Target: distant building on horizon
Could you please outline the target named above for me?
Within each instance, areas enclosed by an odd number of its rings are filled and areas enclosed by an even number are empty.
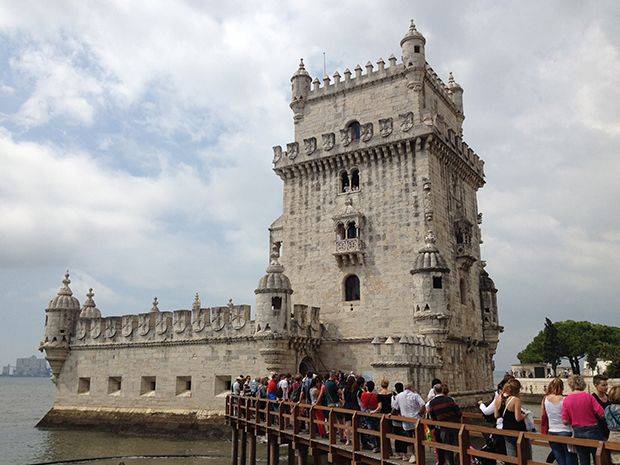
[[[23,358],[17,358],[15,366],[7,365],[2,368],[2,376],[29,377],[50,377],[51,371],[47,362],[44,358],[38,358],[34,356]]]

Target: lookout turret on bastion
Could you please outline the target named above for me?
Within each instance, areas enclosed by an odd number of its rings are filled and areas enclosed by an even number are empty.
[[[463,406],[492,391],[493,358],[502,329],[498,319],[497,289],[480,256],[482,214],[478,210],[477,191],[485,185],[484,162],[463,140],[463,89],[450,73],[446,84],[427,62],[431,46],[412,22],[400,42],[399,61],[395,54],[313,79],[312,60],[301,62],[291,78],[292,141],[273,147],[273,169],[283,185],[282,215],[270,225],[266,272],[255,290],[255,306],[233,303],[206,306],[198,294],[188,300],[189,308],[170,311],[157,298],[137,313],[102,317],[89,290],[83,310],[69,288],[68,275],[46,311],[45,338],[41,345],[57,379],[58,392],[55,407],[47,417],[67,421],[67,412],[75,407],[81,420],[106,421],[106,411],[116,420],[124,412],[174,411],[189,418],[199,412],[221,412],[226,394],[237,375],[264,376],[270,372],[353,371],[370,378],[413,383],[420,390],[437,377],[447,382]]]

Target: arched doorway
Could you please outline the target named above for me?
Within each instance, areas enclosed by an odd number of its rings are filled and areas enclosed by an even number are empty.
[[[305,376],[308,371],[315,372],[314,368],[314,364],[311,358],[310,357],[306,357],[300,362],[299,367],[299,373],[303,376]]]

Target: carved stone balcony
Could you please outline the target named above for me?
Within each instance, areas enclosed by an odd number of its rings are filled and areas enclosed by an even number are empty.
[[[460,244],[456,244],[455,249],[456,258],[462,268],[468,271],[472,264],[476,262],[477,260],[475,253],[471,244],[462,243]]]
[[[365,246],[364,242],[358,238],[346,239],[336,240],[334,256],[336,257],[339,266],[354,265],[363,264],[365,252],[364,253]]]

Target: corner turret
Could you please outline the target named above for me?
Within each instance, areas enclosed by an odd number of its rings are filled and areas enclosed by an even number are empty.
[[[310,92],[311,84],[312,80],[306,70],[302,59],[300,59],[300,63],[298,69],[291,78],[291,83],[292,91],[290,107],[293,110],[295,123],[303,118],[303,112],[308,95]]]
[[[271,255],[271,259],[265,275],[260,280],[257,289],[255,290],[256,300],[256,333],[283,333],[288,331],[288,323],[291,313],[291,302],[290,297],[293,292],[289,279],[284,273],[284,268],[279,262],[279,251],[275,245]]]
[[[402,60],[406,67],[411,67],[424,69],[426,64],[425,53],[425,46],[426,40],[422,34],[417,30],[413,20],[411,20],[410,26],[407,32],[400,42],[402,53]]]
[[[450,315],[445,311],[449,309],[448,296],[448,281],[446,277],[450,270],[435,244],[437,236],[430,230],[425,237],[425,246],[420,249],[411,273],[413,277],[414,305],[414,320],[420,333],[425,334],[443,335],[447,333],[447,325]]]
[[[51,299],[46,310],[45,329],[45,336],[38,349],[45,352],[45,357],[50,365],[54,379],[57,378],[68,355],[70,348],[71,337],[75,334],[77,320],[80,313],[80,304],[77,298],[73,297],[73,294],[69,286],[70,282],[69,276],[69,272],[67,271],[62,282],[62,284],[56,296]]]

